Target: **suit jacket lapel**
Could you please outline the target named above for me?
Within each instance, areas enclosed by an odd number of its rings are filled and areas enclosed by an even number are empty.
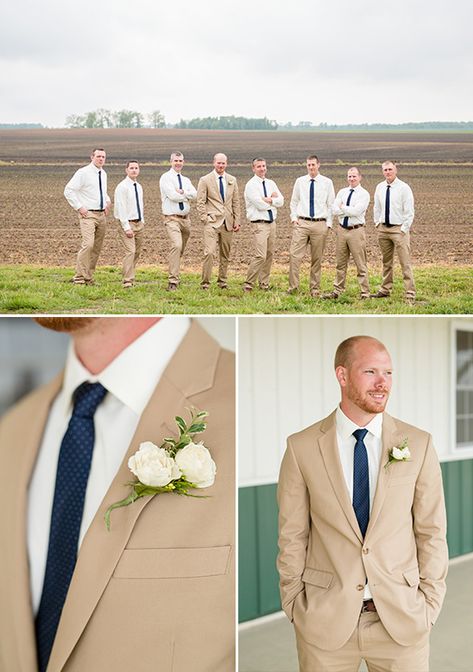
[[[132,532],[139,515],[152,499],[147,497],[138,500],[131,505],[113,511],[111,519],[111,532],[106,531],[104,519],[105,511],[111,504],[124,498],[129,493],[129,487],[125,485],[132,479],[127,465],[129,457],[137,450],[141,442],[150,440],[158,444],[169,434],[169,428],[174,427],[174,416],[185,414],[185,408],[190,405],[190,397],[208,389],[212,386],[220,350],[218,345],[197,323],[193,322],[186,336],[162,376],[143,414],[126,455],[83,541],[73,577],[64,607],[50,661],[48,672],[58,672],[62,669],[88,622],[96,605],[109,581]]]
[[[10,621],[11,633],[3,632],[3,637],[12,637],[15,641],[19,664],[19,672],[29,672],[36,668],[36,647],[33,623],[34,619],[31,602],[30,579],[27,544],[28,488],[32,472],[51,404],[60,389],[62,382],[62,376],[58,376],[37,394],[28,417],[18,417],[17,424],[18,439],[13,438],[12,442],[17,449],[6,453],[11,462],[2,465],[6,474],[11,474],[2,484],[5,500],[13,503],[12,508],[14,515],[1,517],[2,538],[8,540],[8,553],[5,558],[5,570],[0,577],[0,594],[10,596],[9,600],[14,606],[10,611]],[[25,441],[25,425],[30,427]],[[8,603],[2,608],[8,608]]]
[[[388,460],[389,451],[400,441],[399,437],[397,433],[396,423],[392,417],[385,412],[383,416],[382,437],[382,449],[376,489],[368,527],[366,534],[368,538],[370,531],[375,525],[381,511],[387,493],[387,489],[392,473],[392,469],[385,469],[384,466]]]
[[[358,538],[362,541],[362,537],[352,504],[350,500],[339,456],[336,432],[335,416],[334,412],[324,420],[321,426],[321,430],[324,434],[319,441],[320,448],[323,460],[336,497],[350,525]]]

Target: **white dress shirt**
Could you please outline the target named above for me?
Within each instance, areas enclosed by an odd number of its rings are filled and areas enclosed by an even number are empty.
[[[275,182],[267,178],[263,179],[255,175],[246,183],[244,194],[247,217],[249,221],[262,220],[269,221],[269,211],[271,211],[273,216],[273,222],[277,217],[277,208],[281,207],[284,203],[284,198],[280,192]],[[269,204],[263,200],[264,194],[263,181],[265,182],[266,192],[267,196],[271,197],[272,192],[276,192],[277,196],[272,199],[272,203]]]
[[[219,194],[220,192],[220,179],[218,178],[223,177],[222,184],[223,184],[224,196],[226,201],[227,187],[227,176],[225,171],[222,176],[221,176],[214,170],[212,171],[215,177]]]
[[[119,220],[124,231],[132,230],[128,220],[141,220],[144,224],[144,211],[143,190],[141,185],[137,182],[133,181],[130,177],[126,176],[116,187],[114,195],[114,217]],[[137,186],[138,197],[141,213],[141,217],[139,217],[135,192],[135,183]]]
[[[190,210],[190,206],[189,201],[194,200],[198,194],[190,179],[181,174],[182,187],[184,194],[178,193],[179,185],[178,172],[172,168],[162,175],[159,182],[161,195],[162,207],[162,213],[165,215],[187,215]],[[179,202],[184,205],[182,210],[179,206]]]
[[[337,440],[340,460],[350,500],[353,503],[353,471],[354,451],[356,440],[352,433],[360,428],[348,418],[338,406],[336,413],[336,424]],[[368,457],[369,479],[369,492],[370,498],[369,509],[370,515],[376,490],[382,451],[382,426],[383,414],[377,414],[365,428],[368,432],[364,439]],[[364,598],[369,600],[372,596],[367,583],[364,590]]]
[[[358,225],[365,225],[365,214],[370,202],[370,193],[360,185],[354,188],[348,207],[346,204],[352,187],[342,188],[337,194],[332,208],[333,214],[339,217],[339,223],[343,224],[345,216],[348,216],[348,228]]]
[[[332,206],[335,196],[334,188],[332,180],[319,174],[315,178],[305,175],[296,179],[293,190],[290,205],[291,221],[296,221],[300,217],[310,217],[310,185],[311,179],[315,179],[314,188],[314,206],[315,208],[314,217],[326,219],[328,228],[332,226]]]
[[[90,164],[77,170],[64,189],[64,195],[73,209],[78,210],[83,207],[89,210],[100,210],[100,205],[99,170],[101,173],[101,179],[103,199],[103,208],[111,203],[110,199],[107,192],[107,174],[103,169],[98,169],[92,162]]]
[[[61,443],[72,413],[72,396],[75,389],[85,381],[100,382],[109,391],[94,415],[95,433],[95,442],[85,501],[79,541],[80,545],[126,453],[141,416],[162,374],[185,335],[190,325],[189,317],[169,316],[161,319],[125,349],[98,375],[91,375],[77,358],[71,341],[67,358],[63,386],[52,404],[29,488],[27,524],[27,535],[32,601],[34,613],[38,611],[45,574],[51,517],[55,486],[55,477]]]
[[[401,227],[401,231],[408,232],[412,224],[414,217],[414,200],[413,193],[408,184],[396,177],[390,185],[390,224]],[[385,208],[386,192],[388,184],[386,180],[377,185],[374,197],[374,218],[375,226],[385,222]]]

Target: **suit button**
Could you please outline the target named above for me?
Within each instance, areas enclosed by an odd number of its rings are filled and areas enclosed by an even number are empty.
[[[360,584],[359,583],[356,587],[358,591],[360,591],[364,589],[364,585]]]
[[[367,548],[363,548],[363,554],[367,554],[369,553],[369,549]]]

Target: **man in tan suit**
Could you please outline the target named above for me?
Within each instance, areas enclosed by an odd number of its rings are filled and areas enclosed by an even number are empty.
[[[205,290],[210,287],[213,260],[218,244],[220,261],[217,285],[224,290],[227,286],[227,274],[231,248],[233,232],[240,229],[240,210],[239,193],[236,178],[226,173],[227,161],[226,155],[218,152],[214,157],[213,162],[214,170],[199,180],[197,192],[197,208],[200,219],[204,226],[204,257],[201,286]]]
[[[233,359],[197,324],[184,317],[151,318],[52,318],[56,327],[73,333],[65,373],[25,398],[6,415],[0,424],[0,457],[10,476],[1,491],[0,530],[3,547],[0,553],[0,672],[35,672],[47,668],[47,672],[79,672],[101,670],[148,672],[159,668],[160,672],[233,672],[234,614],[233,558],[234,554],[234,404]],[[94,414],[95,440],[84,505],[78,554],[48,660],[38,665],[35,633],[44,595],[44,566],[51,550],[50,519],[41,512],[52,508],[50,503],[61,484],[55,481],[60,468],[58,427],[71,415],[69,392],[80,379],[105,386],[106,395]],[[165,437],[176,435],[175,415],[186,417],[188,407],[209,411],[208,429],[201,435],[218,468],[213,485],[195,493],[206,497],[179,497],[170,493],[143,498],[112,512],[110,532],[106,528],[103,515],[109,506],[129,495],[131,475],[127,462],[142,442],[151,441],[160,446]],[[54,578],[61,578],[61,567],[55,569]],[[73,477],[67,490],[76,488]]]
[[[289,437],[281,469],[278,493],[280,512],[280,550],[278,561],[283,608],[295,627],[301,672],[356,672],[363,658],[371,672],[428,672],[429,633],[438,616],[444,598],[447,567],[446,525],[441,473],[430,435],[384,413],[391,387],[391,359],[383,344],[371,337],[357,336],[340,343],[335,358],[335,373],[341,389],[341,405],[327,418]]]

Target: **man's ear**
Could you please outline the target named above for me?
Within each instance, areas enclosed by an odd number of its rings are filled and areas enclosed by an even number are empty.
[[[346,367],[344,367],[340,365],[340,366],[336,367],[335,372],[336,377],[341,387],[345,387],[347,380],[347,371]]]

